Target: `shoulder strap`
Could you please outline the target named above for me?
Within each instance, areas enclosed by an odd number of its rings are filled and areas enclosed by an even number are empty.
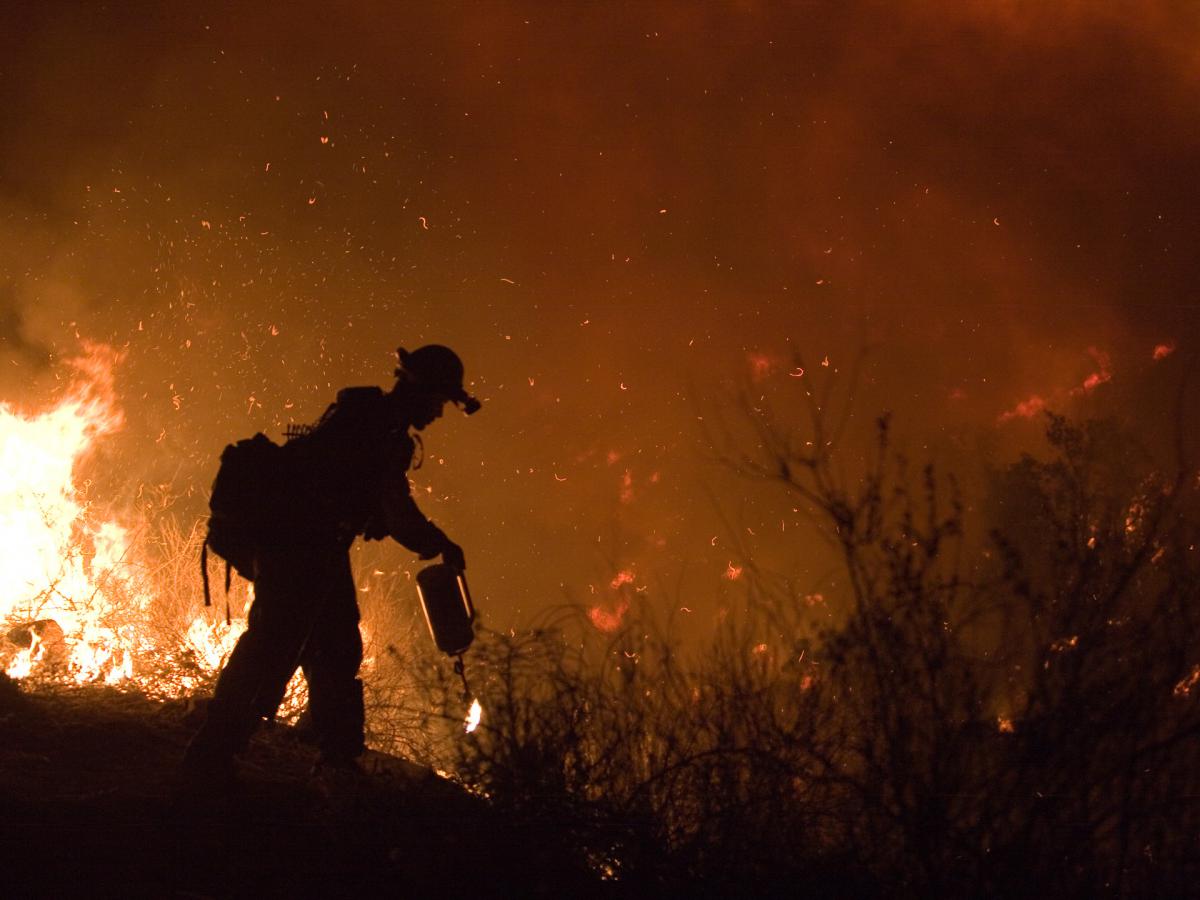
[[[201,572],[205,607],[211,606],[210,588],[208,570],[208,542],[206,538],[202,546],[201,557]]]
[[[208,545],[207,538],[202,546],[201,557],[201,572],[205,607],[211,607],[210,584],[208,569]],[[227,626],[231,624],[231,613],[228,596],[231,586],[232,565],[227,559],[226,564],[225,584],[226,602],[226,622]]]

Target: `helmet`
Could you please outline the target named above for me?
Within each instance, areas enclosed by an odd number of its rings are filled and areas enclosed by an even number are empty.
[[[401,347],[397,349],[399,365],[395,371],[396,376],[431,393],[440,394],[462,407],[465,413],[469,415],[479,410],[482,404],[466,392],[463,386],[464,368],[462,361],[454,351],[442,345],[430,344],[410,352]]]

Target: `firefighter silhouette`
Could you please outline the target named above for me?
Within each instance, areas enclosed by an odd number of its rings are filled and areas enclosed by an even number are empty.
[[[363,689],[358,673],[363,654],[356,593],[348,552],[355,538],[380,539],[389,536],[427,560],[440,555],[446,566],[465,569],[464,551],[422,513],[412,497],[407,475],[420,441],[418,433],[442,416],[446,403],[453,403],[470,415],[481,405],[464,390],[462,360],[446,346],[428,345],[410,352],[400,348],[394,388],[354,387],[344,389],[315,425],[293,430],[279,453],[279,480],[287,487],[271,517],[272,524],[255,541],[253,560],[254,597],[247,625],[219,677],[204,723],[187,747],[183,774],[208,782],[231,782],[234,757],[245,749],[256,726],[274,716],[297,667],[302,668],[308,684],[311,724],[319,750],[317,769],[354,769],[365,748]]]

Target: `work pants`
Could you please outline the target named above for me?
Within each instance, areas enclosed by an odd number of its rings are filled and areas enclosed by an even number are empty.
[[[346,540],[296,539],[260,551],[254,598],[248,617],[248,628],[238,641],[218,680],[205,723],[188,749],[191,759],[224,759],[244,750],[260,721],[274,717],[296,667],[302,667],[309,687],[309,709],[323,759],[348,760],[365,751],[362,683],[357,676],[363,653],[356,596]]]

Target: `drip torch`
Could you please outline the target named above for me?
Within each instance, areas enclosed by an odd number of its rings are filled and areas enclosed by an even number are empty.
[[[462,655],[474,640],[473,625],[475,614],[464,572],[443,563],[426,566],[416,576],[418,596],[432,637],[438,649],[450,656],[456,657],[455,671],[463,682],[463,702],[471,698],[466,679]]]

